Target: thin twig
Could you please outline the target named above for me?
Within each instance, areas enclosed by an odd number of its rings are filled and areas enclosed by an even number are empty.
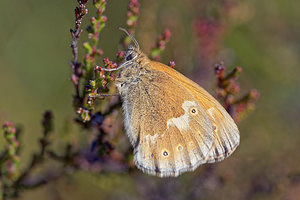
[[[70,63],[72,70],[72,74],[71,81],[73,82],[75,89],[74,102],[75,106],[82,101],[80,97],[79,85],[80,79],[82,75],[80,69],[81,64],[78,60],[78,41],[80,36],[82,32],[82,28],[81,30],[80,27],[83,17],[87,14],[87,10],[85,7],[85,3],[87,2],[79,1],[78,0],[79,6],[75,8],[75,28],[70,30],[72,37],[71,47],[72,49],[72,59]]]
[[[55,173],[56,174],[43,176],[36,180],[32,181],[33,182],[27,181],[27,182],[22,184],[22,188],[26,189],[30,189],[37,188],[37,187],[45,185],[52,181],[56,180],[63,175],[65,170],[60,171]]]
[[[0,153],[0,166],[2,166],[2,164],[4,161],[7,154],[7,150],[6,150]],[[1,174],[1,169],[0,172]]]
[[[16,180],[13,185],[13,189],[14,187],[16,191],[17,192],[20,187],[23,186],[22,183],[30,174],[35,167],[39,164],[43,162],[45,155],[46,150],[50,143],[48,140],[48,136],[51,131],[52,131],[53,127],[52,120],[53,122],[53,117],[51,112],[50,111],[46,111],[43,117],[42,126],[43,124],[43,135],[41,139],[40,140],[40,148],[39,152],[33,155],[31,161],[29,165],[21,174]]]

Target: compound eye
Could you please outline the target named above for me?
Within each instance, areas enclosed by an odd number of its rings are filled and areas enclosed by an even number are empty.
[[[130,54],[126,57],[126,61],[129,61],[133,59],[133,58],[132,54]]]

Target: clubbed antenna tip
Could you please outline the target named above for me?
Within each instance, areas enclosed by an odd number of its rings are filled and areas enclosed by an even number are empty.
[[[119,31],[120,30],[126,33],[132,40],[137,48],[138,51],[139,49],[139,45],[135,38],[125,29],[121,27],[119,27]]]

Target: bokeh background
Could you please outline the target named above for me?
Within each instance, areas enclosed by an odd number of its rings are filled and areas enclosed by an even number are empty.
[[[213,64],[223,60],[228,70],[240,65],[244,70],[240,78],[241,94],[245,94],[253,87],[261,93],[255,110],[238,124],[241,135],[241,144],[233,155],[222,162],[212,165],[200,166],[194,173],[186,173],[178,178],[161,179],[143,174],[138,170],[134,174],[113,172],[97,173],[78,171],[62,177],[44,186],[21,193],[20,199],[179,199],[300,199],[300,161],[299,157],[300,131],[300,103],[300,1],[294,0],[253,1],[239,0],[205,0],[201,1],[191,0],[182,1],[178,0],[152,1],[140,0],[140,16],[135,36],[143,50],[147,53],[159,34],[167,27],[172,33],[172,37],[162,57],[162,62],[167,64],[171,60],[176,61],[176,69],[197,82],[214,95],[216,85]],[[17,2],[0,0],[1,13],[0,18],[0,123],[6,119],[22,126],[22,166],[26,166],[32,153],[38,150],[38,139],[41,135],[41,116],[46,109],[52,110],[55,117],[55,132],[53,136],[53,148],[59,148],[62,143],[70,138],[79,138],[88,145],[91,132],[82,130],[72,121],[75,115],[72,105],[72,96],[74,89],[69,79],[72,72],[68,63],[71,58],[71,50],[69,46],[71,39],[69,31],[74,25],[74,9],[77,4],[75,0],[64,1],[25,0]],[[104,56],[114,59],[119,47],[120,38],[123,34],[117,27],[125,27],[128,0],[108,0],[105,15],[109,18],[100,40],[101,47],[105,52]],[[88,18],[95,13],[90,5],[89,15],[83,20],[83,28],[89,24]],[[3,136],[0,135],[0,151],[3,147]],[[124,144],[129,142],[124,138]]]

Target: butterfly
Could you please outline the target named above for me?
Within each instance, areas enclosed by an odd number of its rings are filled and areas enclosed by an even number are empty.
[[[124,121],[125,129],[134,150],[134,159],[136,166],[144,172],[152,175],[156,175],[160,177],[175,177],[187,171],[192,171],[202,164],[219,162],[232,154],[239,144],[240,138],[237,126],[232,118],[216,99],[201,87],[197,84],[172,68],[159,62],[152,61],[140,50],[139,45],[133,36],[128,33],[125,29],[120,28],[131,38],[136,46],[129,46],[125,54],[125,60],[118,68],[108,70],[110,71],[122,69],[116,79],[115,84],[121,97],[124,117]]]

